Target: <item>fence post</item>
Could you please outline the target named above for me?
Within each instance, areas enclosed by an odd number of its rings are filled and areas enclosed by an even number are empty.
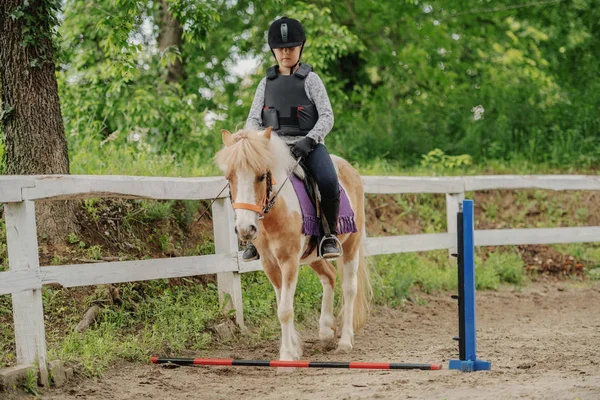
[[[234,211],[228,198],[218,199],[212,206],[214,238],[215,242],[215,253],[238,253],[238,244],[237,237],[234,232]],[[241,283],[241,277],[239,272],[225,272],[217,274],[217,280],[220,304],[225,306],[225,310],[235,309],[236,322],[240,327],[244,327],[243,305]],[[239,258],[235,257],[238,263],[238,271],[239,269]]]
[[[465,197],[465,192],[459,193],[446,193],[446,202],[447,224],[447,232],[453,234],[457,234],[457,221],[456,216],[459,211],[460,204],[461,204]],[[449,249],[449,259],[452,264],[456,261],[451,255],[457,253],[457,249],[455,245]]]
[[[17,359],[17,365],[37,365],[39,372],[40,383],[46,387],[48,383],[48,375],[46,361],[46,348],[43,305],[41,284],[39,289],[24,291],[12,294],[12,300],[15,336]],[[5,210],[7,245],[9,264],[9,269],[13,271],[34,270],[40,272],[35,213],[35,203],[31,201],[24,201],[17,203],[5,203]]]

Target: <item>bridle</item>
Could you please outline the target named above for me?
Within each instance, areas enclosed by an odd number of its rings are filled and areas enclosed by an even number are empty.
[[[230,190],[229,195],[233,209],[243,209],[253,211],[259,214],[259,219],[263,219],[265,214],[267,214],[274,204],[275,199],[276,195],[271,198],[272,190],[273,187],[276,183],[270,170],[267,170],[265,178],[267,182],[266,193],[262,205],[258,205],[249,203],[234,202]]]
[[[269,169],[266,173],[267,186],[266,193],[262,206],[248,203],[237,203],[233,201],[230,190],[229,195],[233,209],[244,209],[253,211],[259,214],[258,219],[261,220],[271,209],[274,206],[276,197],[277,197],[301,161],[303,157],[299,157],[285,180],[275,194],[271,197],[273,187],[276,183]]]
[[[244,209],[253,211],[259,214],[259,220],[264,218],[264,217],[271,209],[274,206],[276,198],[295,170],[300,163],[302,159],[300,156],[296,162],[290,173],[275,194],[271,197],[273,187],[276,183],[269,169],[266,173],[267,187],[265,197],[262,206],[257,205],[255,204],[234,202],[231,193],[231,189],[229,192],[229,196],[233,209]],[[229,181],[215,198],[214,198],[210,204],[198,218],[197,221],[199,221],[212,205],[220,196],[224,190],[231,186],[230,185]]]

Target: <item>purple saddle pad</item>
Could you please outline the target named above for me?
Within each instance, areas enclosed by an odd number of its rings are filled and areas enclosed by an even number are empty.
[[[290,178],[300,203],[303,223],[302,229],[302,233],[307,236],[321,236],[323,233],[318,219],[316,215],[316,211],[308,195],[303,181],[293,174]],[[337,225],[338,230],[338,234],[357,232],[354,217],[354,213],[350,205],[347,195],[341,185],[339,185],[340,197],[340,206]]]

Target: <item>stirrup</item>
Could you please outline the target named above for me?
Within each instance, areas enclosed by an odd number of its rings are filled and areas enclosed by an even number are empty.
[[[319,243],[317,250],[318,257],[323,259],[336,258],[342,257],[344,253],[343,247],[341,242],[337,237],[336,235],[332,235],[328,236],[323,236],[323,237]],[[325,240],[327,240],[328,239],[332,239],[336,241],[340,250],[340,252],[339,256],[331,257],[324,258],[322,254],[322,246]]]
[[[244,262],[248,262],[260,259],[260,254],[258,253],[258,249],[253,245],[251,244],[246,248],[242,254],[242,259]],[[250,256],[252,257],[246,258],[244,257],[245,253],[250,251],[251,247],[250,247],[251,245],[254,249],[254,255]]]

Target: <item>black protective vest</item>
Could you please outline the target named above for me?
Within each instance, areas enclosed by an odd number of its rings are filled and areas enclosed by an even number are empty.
[[[318,119],[318,115],[315,104],[308,97],[305,90],[305,82],[306,78],[313,68],[309,65],[303,62],[293,75],[280,75],[277,71],[277,67],[270,67],[267,71],[267,78],[265,92],[265,100],[262,115],[263,126],[267,127],[271,126],[279,135],[296,136],[305,136],[314,126]]]

